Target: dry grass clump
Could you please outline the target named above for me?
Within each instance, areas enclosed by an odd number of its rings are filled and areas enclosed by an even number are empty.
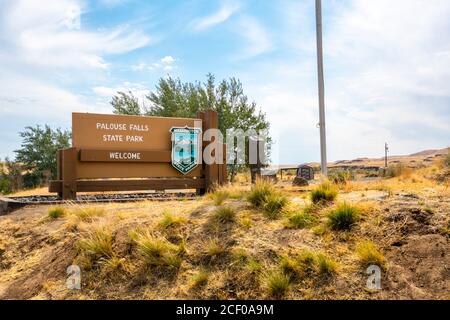
[[[181,256],[185,249],[182,245],[176,245],[170,242],[164,237],[155,235],[147,230],[145,231],[133,231],[129,234],[131,239],[135,242],[139,256],[144,263],[149,266],[166,267],[173,269],[177,269],[181,266],[182,260]]]
[[[292,229],[301,229],[309,227],[318,219],[313,215],[304,211],[297,211],[295,212],[294,212],[289,215],[285,224],[286,227]]]
[[[54,207],[49,209],[48,212],[48,217],[52,219],[56,219],[65,215],[66,215],[67,211],[64,207],[60,206],[56,206]]]
[[[337,185],[344,185],[348,182],[352,180],[354,180],[354,175],[352,171],[350,170],[334,170],[328,174],[328,179],[332,182]]]
[[[227,248],[226,247],[220,239],[216,238],[210,238],[204,243],[205,253],[209,258],[214,259],[226,253],[227,252]]]
[[[372,241],[369,240],[358,243],[356,247],[356,252],[358,256],[361,263],[365,265],[370,265],[372,264],[377,265],[380,267],[385,267],[386,263],[386,260],[384,256],[381,252]]]
[[[249,194],[247,197],[247,200],[256,207],[261,207],[265,204],[266,200],[266,198],[270,195],[276,194],[277,192],[273,184],[268,181],[264,180],[258,180],[255,185],[253,185]]]
[[[111,231],[107,228],[103,226],[95,228],[89,232],[87,236],[81,239],[75,244],[76,248],[82,252],[85,256],[90,258],[91,261],[96,261],[96,260],[109,258],[113,256],[113,237]]]
[[[399,177],[406,178],[410,177],[412,173],[412,169],[407,167],[403,164],[401,163],[397,163],[399,164],[389,165],[385,173],[385,176],[389,178]]]
[[[220,189],[211,194],[211,196],[213,200],[215,205],[218,206],[222,205],[225,200],[230,196],[230,192],[228,190],[224,189]]]
[[[287,257],[285,256],[281,257],[279,266],[282,271],[293,279],[302,279],[314,275],[331,276],[338,272],[338,264],[334,260],[324,253],[312,251],[308,249],[303,249],[297,253],[292,257]]]
[[[312,190],[310,195],[312,203],[314,204],[325,203],[325,204],[331,202],[335,200],[338,194],[338,190],[337,186],[327,181],[322,183]]]
[[[331,258],[325,254],[321,253],[320,252],[317,256],[317,262],[318,270],[319,274],[327,276],[330,276],[336,273],[337,273],[338,268],[338,264]]]
[[[284,208],[289,202],[287,197],[277,190],[271,182],[264,180],[259,180],[253,185],[249,194],[247,200],[256,207],[262,209],[266,217],[270,219],[277,219],[281,213]]]
[[[360,215],[360,211],[358,207],[349,203],[345,202],[340,204],[335,208],[331,210],[328,214],[328,224],[332,230],[344,231],[345,230],[350,230],[353,225],[358,221]]]
[[[84,222],[91,222],[96,217],[104,216],[106,214],[106,210],[104,208],[92,206],[86,206],[82,207],[79,207],[69,213],[73,216]]]
[[[98,264],[102,266],[102,271],[104,274],[111,275],[116,274],[120,272],[130,272],[130,268],[131,269],[129,264],[125,258],[120,258],[116,256],[110,256],[112,257],[105,258],[100,260]]]
[[[235,210],[229,207],[220,207],[216,209],[214,213],[214,220],[221,223],[233,222],[235,219],[236,214]]]
[[[450,148],[449,151],[445,157],[444,158],[443,162],[446,167],[450,167]]]
[[[199,288],[204,286],[208,283],[209,275],[210,275],[209,272],[205,271],[206,270],[201,270],[192,276],[190,280],[190,288],[193,289]]]
[[[158,222],[158,225],[161,229],[166,230],[172,227],[175,227],[180,225],[186,222],[186,219],[183,217],[172,215],[172,214],[168,212],[164,212],[163,214],[163,218]]]
[[[269,295],[275,298],[280,298],[284,296],[288,290],[290,286],[290,277],[284,273],[277,270],[273,270],[275,271],[270,271],[263,275],[263,282],[268,291]]]
[[[278,219],[283,209],[287,205],[289,201],[287,197],[280,193],[274,193],[276,194],[271,194],[266,197],[264,205],[263,204],[264,215],[270,219]]]

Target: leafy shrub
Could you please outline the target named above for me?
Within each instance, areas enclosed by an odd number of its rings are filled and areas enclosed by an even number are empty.
[[[333,184],[329,182],[324,182],[311,191],[311,200],[314,204],[331,202],[335,200],[338,194],[338,190],[336,186]]]
[[[360,212],[359,208],[353,205],[344,202],[340,204],[335,208],[330,211],[328,215],[328,221],[331,229],[336,230],[349,230],[356,223],[359,218],[359,214]]]

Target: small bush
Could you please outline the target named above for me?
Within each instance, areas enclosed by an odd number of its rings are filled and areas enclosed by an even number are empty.
[[[359,214],[360,212],[359,208],[353,205],[344,202],[344,203],[340,204],[334,209],[329,212],[328,217],[328,223],[332,230],[350,230],[352,226],[356,223],[359,218]]]
[[[391,178],[403,176],[403,177],[407,178],[411,175],[412,171],[412,169],[407,167],[404,164],[400,163],[396,163],[398,164],[389,165],[387,169],[386,170],[385,176],[389,178]]]
[[[337,170],[328,174],[328,179],[334,183],[335,184],[345,184],[350,181],[354,179],[354,175],[352,171],[348,170]]]
[[[230,192],[226,190],[216,190],[212,195],[213,200],[215,205],[217,206],[222,205],[222,204],[225,200],[229,198],[230,194]]]
[[[235,218],[236,214],[236,213],[232,208],[228,207],[220,207],[215,210],[214,217],[215,220],[222,223],[233,222]]]
[[[444,158],[444,164],[446,167],[450,167],[450,148],[449,151],[445,157]]]
[[[313,215],[303,212],[295,212],[288,217],[286,225],[287,228],[296,229],[302,229],[307,227],[314,223],[316,219]]]
[[[356,247],[356,253],[357,253],[360,260],[364,265],[370,265],[372,264],[377,265],[380,267],[384,267],[386,262],[384,255],[380,252],[372,241],[363,241],[365,242],[360,242]]]
[[[186,220],[185,218],[177,216],[175,216],[167,212],[165,212],[163,218],[160,220],[158,224],[161,229],[168,229],[168,228],[177,226],[185,222]]]
[[[270,295],[274,297],[279,298],[285,295],[285,294],[288,290],[290,285],[290,277],[287,275],[281,272],[277,271],[272,271],[265,275],[264,281]]]
[[[48,216],[52,219],[56,219],[60,217],[65,215],[66,214],[66,210],[65,208],[60,206],[55,206],[57,207],[50,208],[48,211]]]
[[[267,217],[271,219],[275,219],[278,218],[283,208],[288,204],[288,200],[287,197],[281,194],[277,193],[274,193],[270,194],[266,197],[265,202],[263,206],[264,212]]]
[[[138,252],[145,263],[150,266],[158,266],[167,267],[175,269],[178,269],[181,265],[182,260],[180,256],[183,250],[178,246],[169,242],[167,239],[152,234],[148,232],[138,232],[130,234],[131,238],[136,242],[137,246]]]
[[[335,200],[338,194],[338,190],[337,187],[329,182],[325,182],[323,183],[322,183],[313,190],[311,192],[311,200],[313,204],[326,203],[331,202]]]
[[[80,240],[76,243],[76,247],[83,253],[92,258],[92,260],[97,260],[101,258],[107,258],[112,257],[113,253],[112,245],[113,243],[113,239],[111,231],[109,229],[102,227],[94,229],[87,237]]]
[[[269,182],[266,180],[260,180],[256,182],[256,184],[252,186],[251,190],[247,198],[248,201],[256,207],[261,207],[265,204],[266,200],[267,197],[272,194],[276,193],[276,189],[274,188],[273,184]]]

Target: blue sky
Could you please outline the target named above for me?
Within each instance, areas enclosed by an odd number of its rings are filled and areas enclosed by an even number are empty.
[[[118,90],[131,90],[140,98],[154,88],[159,78],[169,75],[188,81],[203,80],[209,71],[219,79],[235,76],[243,82],[245,91],[267,115],[275,141],[273,161],[277,163],[296,163],[319,160],[319,143],[315,43],[314,0],[283,1],[231,0],[216,1],[58,0],[0,0],[0,157],[11,156],[20,144],[19,132],[24,126],[47,123],[54,127],[70,128],[71,111],[109,113],[111,96]],[[382,156],[385,141],[389,142],[393,154],[406,154],[429,148],[443,148],[450,144],[450,2],[445,0],[376,0],[323,0],[327,128],[330,160],[348,159],[363,156]]]

